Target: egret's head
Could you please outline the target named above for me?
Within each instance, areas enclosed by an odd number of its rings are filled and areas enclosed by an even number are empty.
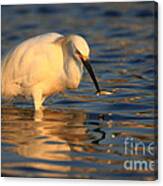
[[[89,60],[90,50],[88,45],[85,39],[80,36],[76,35],[69,35],[71,36],[67,36],[66,39],[67,48],[68,52],[71,56],[72,57],[77,61],[78,61],[82,62],[84,66],[85,66],[91,77],[94,83],[98,93],[99,91],[100,93],[100,90],[95,76],[92,68],[89,62]]]
[[[89,59],[90,51],[89,47],[85,39],[82,37],[78,35],[69,35],[71,36],[67,36],[67,39],[66,37],[68,48],[70,54],[71,52],[72,57],[78,61],[83,61],[81,60],[87,61]]]

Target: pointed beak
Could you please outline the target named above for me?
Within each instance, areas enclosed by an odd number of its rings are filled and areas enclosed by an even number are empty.
[[[97,92],[100,92],[100,89],[97,81],[92,67],[90,64],[90,63],[87,57],[82,57],[84,56],[80,57],[82,62],[90,75],[93,81],[96,88]]]

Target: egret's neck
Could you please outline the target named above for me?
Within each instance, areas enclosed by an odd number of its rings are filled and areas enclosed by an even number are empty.
[[[83,71],[83,65],[80,61],[76,61],[73,57],[67,57],[67,58],[64,63],[64,67],[67,78],[67,88],[77,88],[79,86]]]
[[[79,61],[75,60],[72,54],[70,53],[72,52],[70,48],[65,44],[67,43],[64,43],[64,39],[62,42],[61,40],[61,43],[63,54],[64,69],[66,81],[66,84],[67,88],[74,89],[72,88],[77,88],[79,85],[83,72],[83,65],[81,61]]]

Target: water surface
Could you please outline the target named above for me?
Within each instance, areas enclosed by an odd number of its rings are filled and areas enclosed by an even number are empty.
[[[130,179],[153,180],[157,172],[156,168],[153,170],[148,167],[142,167],[143,170],[137,168],[130,170],[124,167],[125,161],[130,161],[138,160],[147,162],[147,166],[151,162],[155,160],[156,155],[149,152],[148,146],[156,145],[157,129],[157,114],[153,111],[157,108],[155,95],[157,88],[155,83],[156,65],[154,62],[156,55],[154,47],[154,41],[156,38],[156,30],[154,30],[154,17],[156,13],[154,9],[154,3],[116,3],[94,4],[42,5],[2,6],[2,57],[17,44],[30,37],[40,34],[50,32],[58,32],[66,35],[74,33],[80,34],[86,38],[91,48],[91,61],[99,81],[101,87],[112,92],[112,95],[96,97],[95,92],[95,88],[88,74],[84,74],[79,88],[75,90],[67,91],[63,94],[50,97],[45,103],[46,107],[43,113],[35,114],[33,108],[32,101],[17,100],[12,103],[2,103],[2,176],[39,177],[78,178],[103,179]],[[141,143],[137,151],[133,151],[132,140],[136,143]],[[128,137],[128,139],[127,153],[125,153],[125,142]],[[41,117],[41,121],[36,121],[37,117]]]

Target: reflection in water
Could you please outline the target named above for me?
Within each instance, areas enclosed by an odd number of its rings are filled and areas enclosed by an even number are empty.
[[[40,122],[34,122],[32,117],[33,113],[32,110],[25,110],[13,108],[10,108],[9,113],[6,109],[2,110],[3,116],[4,121],[6,120],[3,125],[3,133],[2,137],[3,141],[9,144],[12,144],[12,151],[19,155],[27,158],[40,159],[46,160],[48,163],[36,163],[35,161],[27,163],[20,162],[11,164],[12,163],[7,163],[2,166],[6,167],[10,167],[14,166],[19,167],[18,170],[22,167],[28,167],[45,170],[68,172],[72,168],[69,166],[65,166],[49,165],[48,161],[70,161],[73,159],[69,153],[70,151],[77,150],[81,150],[83,145],[83,141],[87,141],[87,137],[86,130],[83,124],[86,118],[86,114],[82,112],[65,112],[45,110],[45,118]],[[73,148],[72,144],[77,144]],[[71,136],[69,133],[71,127]],[[10,173],[9,169],[6,173]]]
[[[87,129],[84,125],[86,118],[86,114],[82,111],[58,111],[44,110],[45,118],[41,122],[37,122],[33,121],[33,114],[32,110],[25,110],[14,108],[7,108],[2,110],[3,119],[4,121],[2,127],[3,132],[2,139],[3,143],[12,144],[12,148],[8,147],[4,148],[5,151],[10,151],[15,153],[19,156],[31,159],[31,161],[25,163],[21,162],[13,163],[11,162],[3,164],[5,174],[12,174],[12,167],[15,167],[14,175],[18,174],[19,176],[19,171],[26,171],[26,169],[30,169],[43,170],[45,173],[38,174],[37,176],[56,176],[55,172],[62,172],[59,174],[66,176],[68,172],[73,171],[77,171],[81,170],[77,167],[70,166],[68,162],[75,161],[86,160],[91,158],[87,157],[77,157],[70,154],[73,152],[83,152],[87,147],[88,153],[93,150],[86,145],[89,141]],[[86,172],[96,170],[93,168],[87,168]],[[58,165],[57,162],[63,162],[63,165]],[[54,172],[53,174],[50,172]],[[31,176],[27,175],[24,176]]]

